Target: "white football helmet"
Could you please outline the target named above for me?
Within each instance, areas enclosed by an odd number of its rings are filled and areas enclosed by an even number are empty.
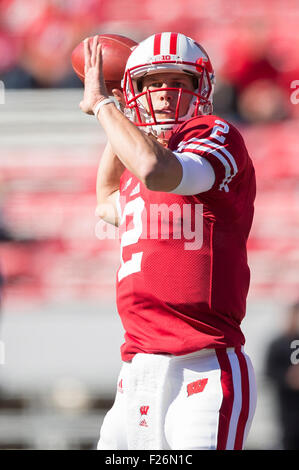
[[[158,137],[168,140],[173,132],[180,124],[194,116],[204,114],[211,114],[213,110],[212,100],[215,81],[214,72],[209,58],[202,46],[192,39],[180,33],[164,32],[151,36],[140,43],[134,48],[127,62],[122,86],[126,102],[125,115],[138,126]],[[140,80],[143,76],[164,72],[177,72],[191,74],[194,78],[194,92],[180,88],[169,88],[169,90],[178,90],[178,96],[175,115],[175,119],[158,119],[155,115],[152,103],[151,94],[162,90],[161,88],[153,90],[142,91]],[[179,116],[180,105],[182,93],[187,93],[192,96],[188,111],[184,116]],[[144,97],[146,95],[149,112],[143,105]]]

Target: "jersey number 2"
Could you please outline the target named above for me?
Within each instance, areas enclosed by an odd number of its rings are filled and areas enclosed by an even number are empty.
[[[214,126],[211,134],[210,137],[215,139],[224,144],[226,136],[220,135],[218,134],[227,134],[229,131],[229,126],[224,122],[220,120],[215,120],[216,125]]]
[[[140,272],[141,268],[141,264],[143,252],[133,253],[130,259],[126,261],[123,261],[123,248],[131,245],[137,243],[142,233],[142,214],[144,207],[144,201],[141,197],[137,197],[137,198],[127,203],[124,209],[121,220],[121,224],[125,222],[127,215],[133,215],[133,228],[123,233],[121,240],[121,265],[118,272],[118,281],[120,281],[125,277],[136,272]]]

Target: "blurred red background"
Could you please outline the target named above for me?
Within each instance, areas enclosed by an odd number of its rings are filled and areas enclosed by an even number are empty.
[[[298,295],[299,237],[298,218],[299,144],[297,139],[299,106],[291,102],[292,82],[299,78],[299,37],[298,33],[299,5],[296,0],[246,0],[239,2],[232,0],[209,2],[190,0],[181,1],[135,0],[0,0],[0,76],[6,88],[31,89],[82,88],[71,67],[69,54],[82,38],[97,33],[109,32],[126,35],[138,41],[157,31],[178,31],[193,37],[203,45],[211,57],[216,73],[215,112],[235,122],[243,134],[256,168],[258,189],[255,219],[248,246],[252,278],[250,296],[277,296],[281,299],[293,299]],[[118,243],[114,240],[98,241],[94,233],[95,181],[100,147],[94,154],[90,153],[76,165],[72,165],[72,156],[61,152],[55,159],[49,150],[39,161],[25,157],[21,150],[14,150],[1,158],[1,184],[2,242],[0,246],[0,257],[5,284],[6,301],[47,299],[61,295],[75,298],[111,296],[114,291],[114,274],[118,258]]]

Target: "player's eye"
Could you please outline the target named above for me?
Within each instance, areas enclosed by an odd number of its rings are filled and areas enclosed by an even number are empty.
[[[173,87],[178,88],[186,88],[188,87],[188,83],[185,81],[174,81],[172,84]]]
[[[155,82],[151,84],[150,87],[155,88],[161,88],[163,87],[163,83],[161,82]]]

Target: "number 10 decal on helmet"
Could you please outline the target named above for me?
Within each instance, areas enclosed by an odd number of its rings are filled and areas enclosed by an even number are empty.
[[[175,129],[182,123],[194,116],[212,114],[213,108],[212,100],[215,82],[214,72],[209,58],[204,48],[192,39],[180,33],[165,32],[153,35],[138,44],[133,50],[127,62],[124,77],[122,84],[126,102],[125,114],[133,122],[148,132],[153,134],[157,137],[169,138]],[[163,74],[164,78],[166,73],[179,74],[191,77],[192,89],[182,86],[168,85],[163,87],[157,83],[154,87],[143,87],[143,80],[155,74]],[[173,115],[167,116],[159,114],[154,106],[155,98],[161,91],[170,93],[175,104],[173,110]],[[183,108],[183,102],[187,100],[187,109]],[[173,98],[176,92],[176,99]]]

